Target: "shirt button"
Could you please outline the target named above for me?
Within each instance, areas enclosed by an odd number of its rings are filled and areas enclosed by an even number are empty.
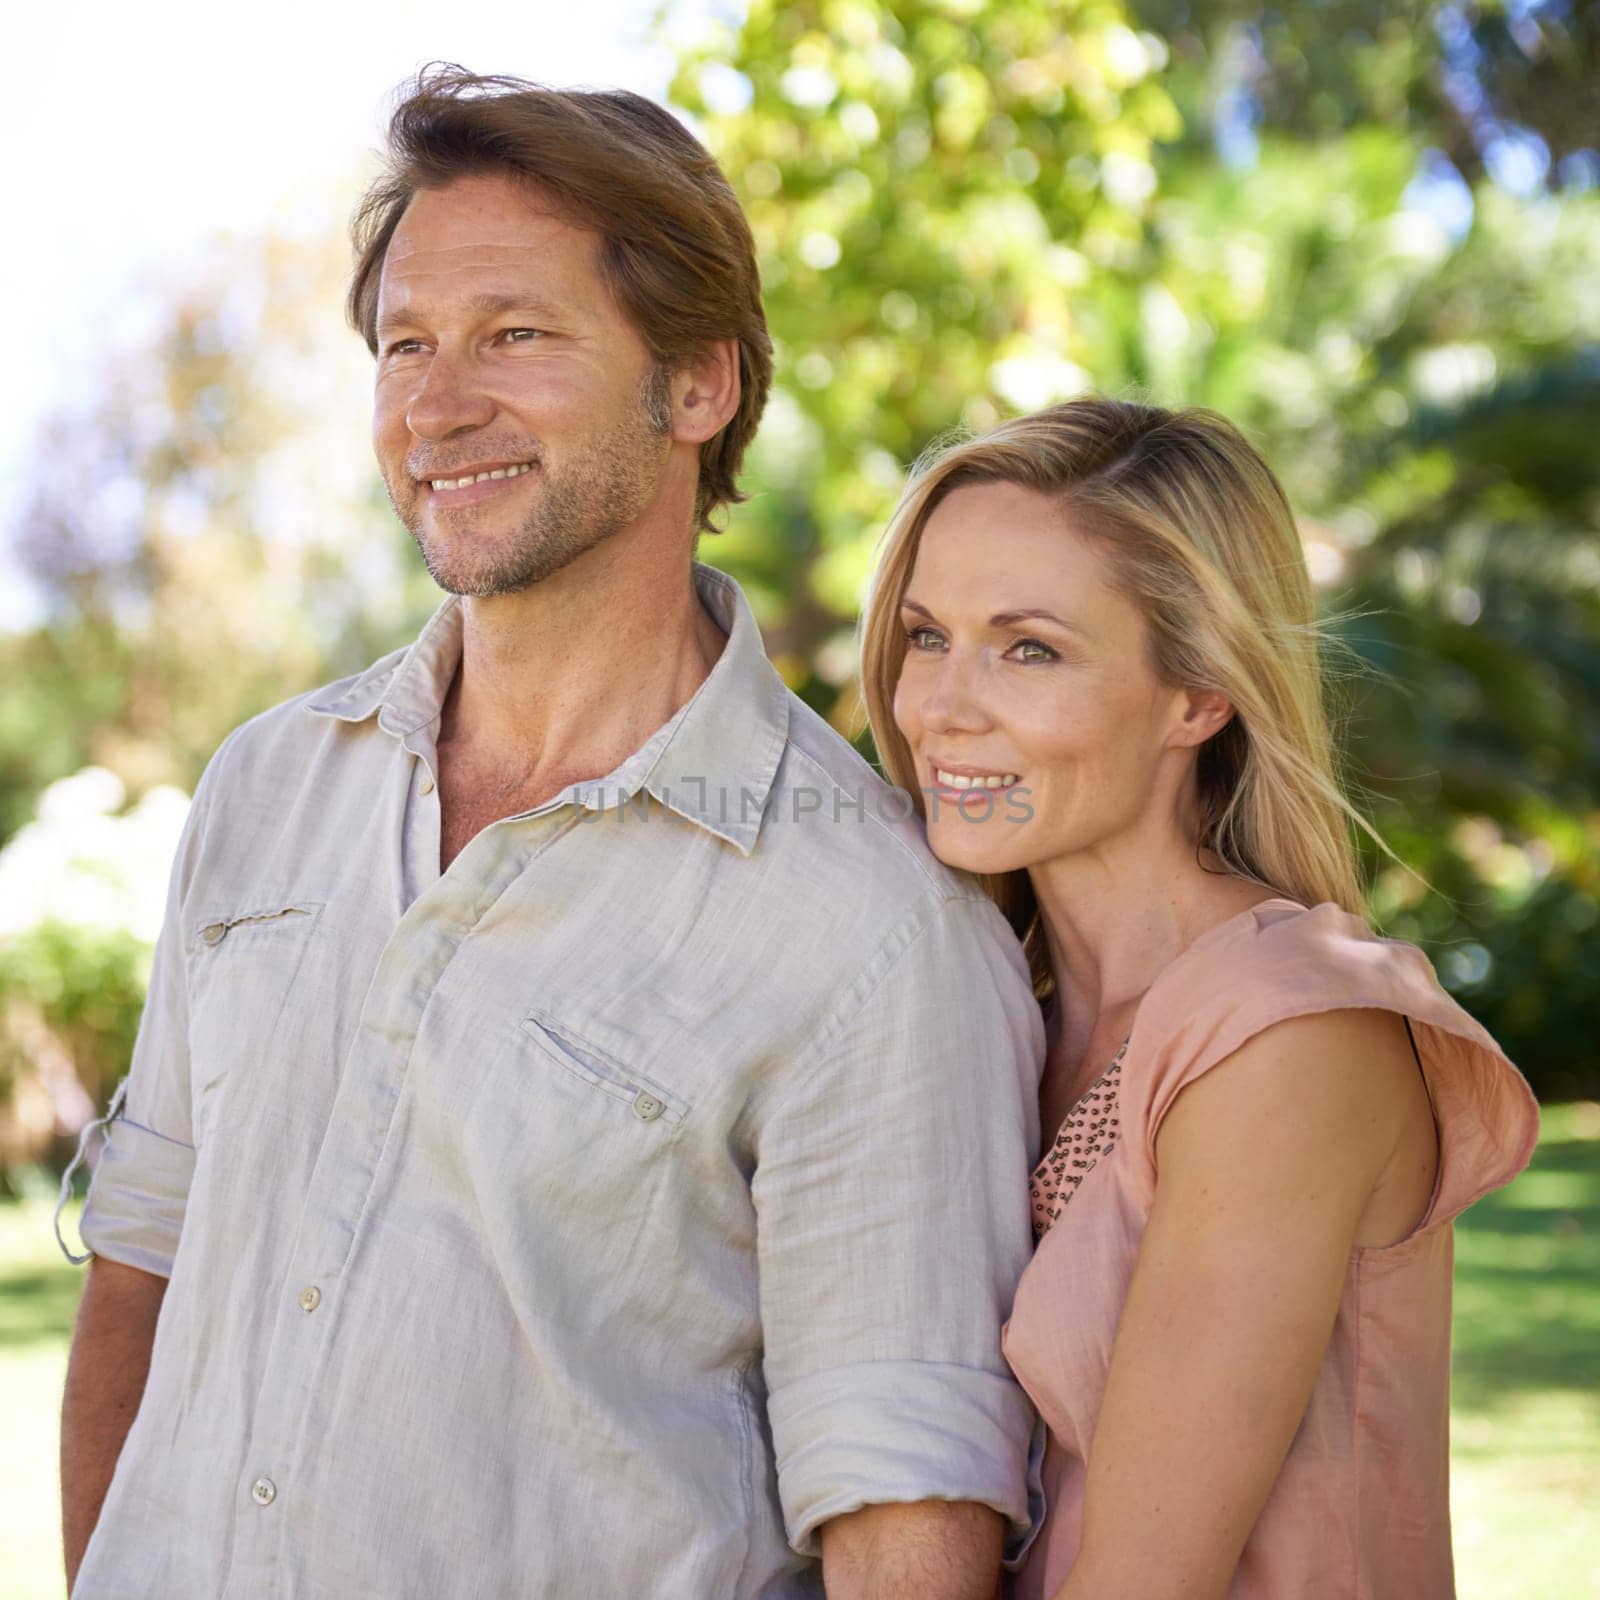
[[[633,1103],[634,1113],[643,1121],[652,1121],[660,1117],[665,1108],[664,1103],[657,1098],[645,1092],[640,1092]]]
[[[222,940],[226,932],[226,925],[220,921],[203,927],[201,936],[206,945],[215,945]]]
[[[267,1506],[275,1499],[276,1491],[275,1485],[270,1479],[263,1476],[256,1479],[251,1488],[252,1497],[258,1505]]]
[[[431,775],[424,774],[420,786],[421,792],[425,795],[432,793],[435,786]]]
[[[313,1284],[304,1288],[299,1294],[299,1304],[304,1311],[309,1313],[315,1310],[320,1302],[320,1289]]]

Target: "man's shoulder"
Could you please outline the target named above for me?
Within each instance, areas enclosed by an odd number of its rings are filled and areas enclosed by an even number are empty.
[[[790,693],[788,742],[774,777],[766,808],[766,825],[774,825],[774,840],[805,856],[813,867],[823,856],[866,876],[855,881],[919,897],[964,898],[981,895],[976,886],[940,861],[930,849],[911,795],[889,783],[843,735],[806,703]]]
[[[1039,1025],[1027,960],[1002,910],[974,878],[945,864],[931,851],[912,795],[890,784],[825,718],[796,698],[790,705],[789,739],[770,791],[756,856],[768,873],[756,890],[773,924],[771,943],[789,954],[780,983],[800,972],[817,999],[813,1007],[797,997],[783,1009],[806,1017],[807,1048],[795,1054],[797,1065],[857,1027],[883,1028],[885,1018],[912,1021],[955,1003],[967,1020],[1024,1038]],[[944,1069],[933,1050],[926,1069],[935,1076]]]
[[[233,771],[290,753],[304,755],[311,746],[327,737],[330,728],[357,720],[377,707],[384,689],[404,658],[408,646],[401,646],[361,669],[288,698],[257,713],[234,728],[219,747],[212,764]]]

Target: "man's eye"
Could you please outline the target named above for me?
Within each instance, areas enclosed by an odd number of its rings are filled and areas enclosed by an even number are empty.
[[[387,355],[406,353],[408,347],[419,345],[420,341],[413,339],[404,339],[391,342],[385,349],[383,353]]]
[[[543,336],[543,330],[531,328],[512,328],[505,331],[506,337],[513,340],[519,335],[527,335],[530,340],[536,339]]]

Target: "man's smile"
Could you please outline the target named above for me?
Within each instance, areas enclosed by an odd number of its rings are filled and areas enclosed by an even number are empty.
[[[503,492],[509,484],[534,470],[532,462],[522,462],[446,477],[420,480],[419,486],[425,498],[442,506],[450,506],[472,504]]]

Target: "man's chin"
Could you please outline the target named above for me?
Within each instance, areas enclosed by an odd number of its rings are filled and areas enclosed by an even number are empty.
[[[539,581],[538,574],[467,571],[448,566],[439,566],[429,563],[428,569],[435,583],[445,592],[465,598],[485,599],[522,592]]]
[[[445,592],[463,597],[484,598],[520,591],[534,579],[517,567],[465,558],[460,550],[441,549],[432,540],[426,543],[418,540],[425,568],[437,586]]]

